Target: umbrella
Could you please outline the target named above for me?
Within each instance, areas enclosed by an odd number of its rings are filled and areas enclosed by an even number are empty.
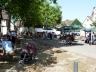
[[[64,29],[67,30],[72,30],[73,28],[73,26],[65,26]]]
[[[49,27],[45,27],[44,30],[53,30]]]
[[[87,32],[91,32],[91,28],[82,28],[84,29],[80,29]]]
[[[71,32],[72,29],[73,31],[73,26],[64,26],[60,28],[62,32],[63,30],[64,34],[66,32]]]
[[[96,32],[96,27],[95,27],[91,29],[92,32]]]
[[[66,30],[72,30],[73,28],[73,26],[64,26],[62,27],[61,28],[61,29]]]
[[[92,32],[90,31],[95,32],[96,32],[96,27],[92,28],[84,28],[81,30],[88,32]]]
[[[73,27],[73,29],[79,29],[84,28],[82,26],[78,25],[72,25]]]

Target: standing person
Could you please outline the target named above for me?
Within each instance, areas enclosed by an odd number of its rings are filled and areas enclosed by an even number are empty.
[[[70,40],[70,35],[69,33],[66,37],[66,44],[68,44]]]
[[[48,38],[51,39],[51,33],[49,31],[48,36]]]
[[[45,32],[43,32],[42,40],[43,39],[45,39]]]
[[[47,39],[48,38],[48,34],[46,30],[45,35],[45,39]]]
[[[16,36],[16,32],[12,31],[14,32],[11,32],[12,38],[12,43],[15,44]]]
[[[50,31],[49,35],[51,41],[52,39],[52,33]]]
[[[54,32],[52,32],[52,39],[54,39]]]
[[[11,40],[11,32],[9,30],[7,34],[9,39]]]
[[[60,38],[58,39],[63,40],[63,32],[62,34],[61,32],[60,37]]]
[[[95,39],[95,36],[93,31],[92,36],[92,43]]]
[[[11,32],[9,30],[7,34],[9,36],[11,36]]]
[[[89,45],[91,45],[91,33],[89,33]]]

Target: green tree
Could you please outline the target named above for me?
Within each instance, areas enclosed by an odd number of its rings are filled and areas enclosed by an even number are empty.
[[[82,26],[81,22],[77,19],[75,19],[72,23],[71,25],[77,25]]]
[[[41,24],[42,25],[46,19],[46,14],[47,14],[45,10],[47,9],[45,8],[49,9],[45,6],[48,5],[49,8],[49,4],[48,3],[44,5],[45,2],[47,2],[47,0],[0,0],[0,14],[2,10],[6,10],[9,15],[9,24],[7,25],[11,26],[9,25],[12,18],[14,21],[14,22],[18,20],[22,20],[23,21],[25,25],[29,26],[33,26],[39,24],[40,25]],[[56,3],[56,0],[48,0],[51,2]],[[60,18],[55,20],[54,21],[58,20],[59,23]]]
[[[39,6],[36,7],[34,7],[37,8],[37,11],[35,10],[36,12],[35,11],[36,15],[34,15],[34,13],[31,12],[32,10],[30,10],[30,13],[29,16],[30,16],[30,14],[33,14],[29,19],[31,19],[30,22],[26,21],[26,25],[28,25],[29,23],[31,26],[32,24],[30,24],[30,23],[32,23],[32,22],[35,23],[35,27],[36,25],[39,25],[39,26],[41,25],[43,27],[43,26],[46,27],[47,26],[47,27],[55,27],[56,26],[56,24],[59,24],[61,22],[61,18],[63,17],[61,15],[62,12],[60,11],[60,6],[58,6],[58,4],[55,5],[54,6],[50,5],[50,3],[48,1],[45,1],[45,2],[41,2],[41,4],[39,4]],[[35,19],[35,18],[37,18]],[[36,3],[35,4],[36,4]],[[34,15],[34,16],[33,16]],[[36,20],[36,21],[35,20]],[[35,22],[34,21],[35,21]]]
[[[45,13],[46,15],[47,21],[46,19],[47,22],[46,23],[48,27],[55,27],[56,25],[61,23],[62,15],[61,16],[62,12],[60,9],[61,7],[57,4],[53,5],[55,6],[49,5],[49,6],[47,10],[47,13]]]
[[[9,19],[8,24],[8,29],[10,29],[10,26],[11,18],[14,18],[14,20],[19,19],[23,16],[23,18],[24,18],[27,12],[28,8],[29,7],[31,2],[33,1],[31,0],[0,0],[0,6],[1,4],[0,10],[0,14],[2,10],[6,10],[7,13],[9,17],[8,21]]]
[[[96,22],[93,22],[93,24],[96,28]]]

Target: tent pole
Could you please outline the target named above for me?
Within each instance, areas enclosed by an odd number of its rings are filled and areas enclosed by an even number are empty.
[[[92,30],[91,32],[91,46],[92,44]]]
[[[85,32],[85,39],[86,37],[86,30]]]

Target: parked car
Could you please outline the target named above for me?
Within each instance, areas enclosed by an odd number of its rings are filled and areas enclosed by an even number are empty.
[[[61,33],[62,32],[55,30],[57,29],[47,29],[39,28],[35,28],[35,31],[38,32],[47,32],[45,31],[49,32],[47,33],[54,32],[55,35],[60,35]]]

